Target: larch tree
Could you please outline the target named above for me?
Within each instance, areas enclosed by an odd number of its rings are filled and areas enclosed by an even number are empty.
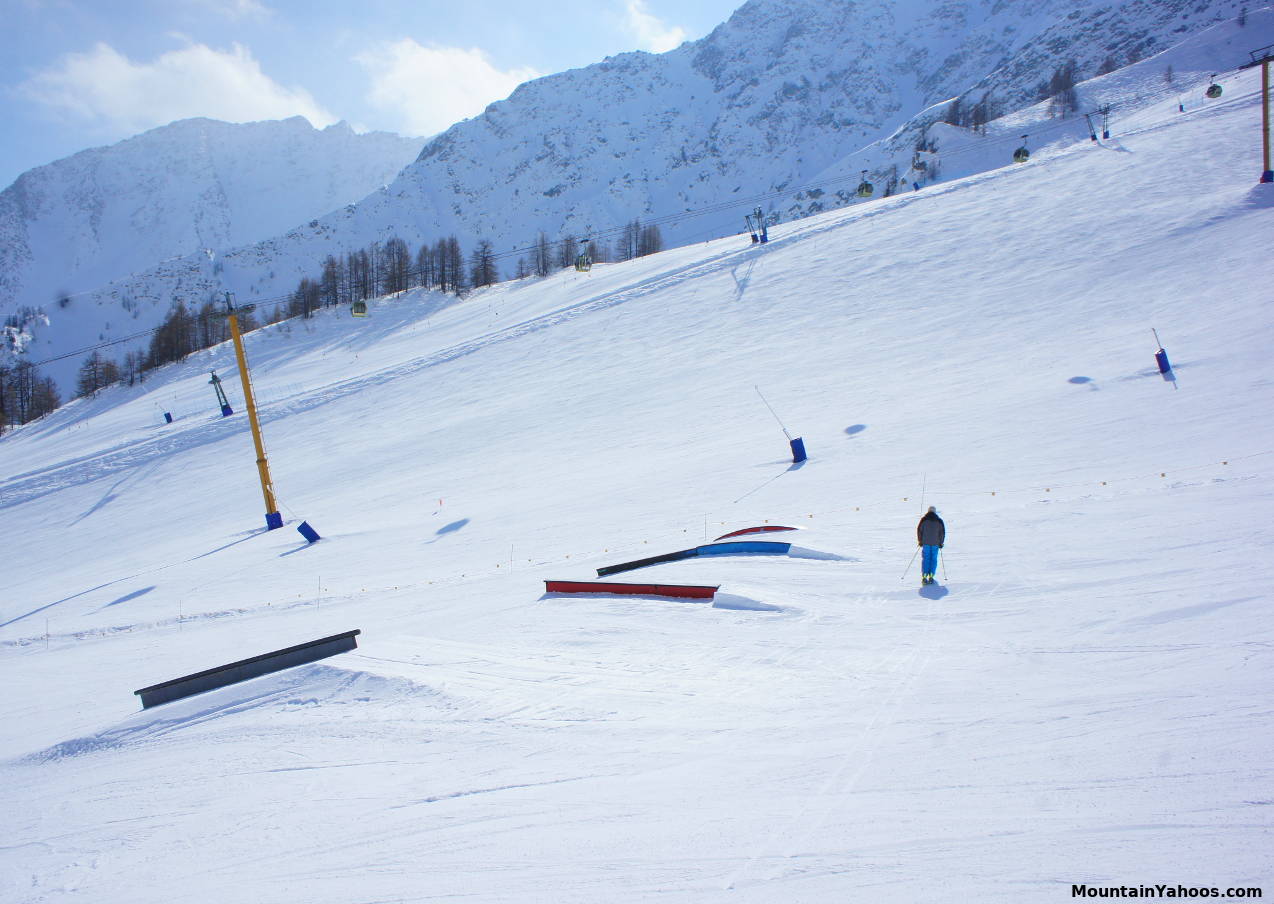
[[[472,284],[477,287],[488,286],[498,282],[498,273],[492,243],[488,240],[484,239],[479,241],[471,255],[471,272]]]

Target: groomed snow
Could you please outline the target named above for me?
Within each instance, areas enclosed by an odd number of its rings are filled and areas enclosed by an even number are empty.
[[[364,321],[340,311],[251,334],[247,343],[285,529],[268,533],[231,349],[205,351],[135,387],[73,404],[0,440],[0,527],[8,562],[0,615],[0,900],[7,902],[781,902],[1054,902],[1072,899],[1072,884],[1261,887],[1272,893],[1270,550],[1274,475],[1269,312],[1274,186],[1260,186],[1258,72],[1248,71],[1215,103],[1177,114],[1175,98],[1140,114],[1135,132],[1037,152],[1030,162],[778,227],[764,247],[731,238],[452,299],[419,293],[378,301]],[[626,573],[624,580],[722,585],[715,601],[544,595],[544,579],[592,580],[598,567],[701,544],[732,530],[766,523],[799,526],[796,555],[699,558]],[[356,627],[358,651],[141,712],[135,688]],[[913,526],[930,503],[947,519],[948,539],[938,586],[919,587]],[[786,438],[753,387],[758,387],[811,459],[792,468]],[[219,418],[208,376],[223,377],[237,414]],[[1176,368],[1170,383],[1154,368],[1154,327]],[[293,528],[304,518],[325,538],[308,547]]]

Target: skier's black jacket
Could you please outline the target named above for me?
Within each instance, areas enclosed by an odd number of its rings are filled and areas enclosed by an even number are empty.
[[[942,547],[945,541],[945,525],[942,519],[934,512],[930,511],[923,516],[917,526],[917,537],[919,545],[930,545]]]

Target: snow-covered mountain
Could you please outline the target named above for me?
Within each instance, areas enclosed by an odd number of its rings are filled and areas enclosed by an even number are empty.
[[[464,243],[487,237],[501,250],[528,245],[538,232],[579,237],[615,228],[635,217],[665,217],[803,183],[859,149],[890,134],[931,105],[976,88],[1008,111],[1034,100],[1055,69],[1072,60],[1082,78],[1094,75],[1108,56],[1125,65],[1238,11],[1238,1],[1104,4],[1085,2],[850,2],[846,0],[752,0],[706,38],[662,55],[627,53],[589,67],[528,82],[506,100],[435,138],[387,190],[285,237],[240,252],[235,260],[245,271],[290,270],[294,260],[313,269],[313,242],[344,249],[396,234],[414,243],[453,233]],[[664,237],[673,245],[741,228],[740,209],[668,224]],[[273,282],[254,287],[263,292],[287,291],[291,285]]]
[[[381,132],[357,134],[343,122],[318,131],[300,116],[285,120],[235,124],[206,119],[182,120],[107,147],[94,148],[26,172],[0,194],[0,315],[22,307],[43,307],[62,332],[68,319],[96,320],[92,314],[67,316],[54,308],[56,301],[155,266],[161,260],[206,249],[216,252],[261,240],[355,200],[389,181],[419,152],[421,141]]]
[[[97,332],[113,339],[163,315],[174,296],[201,299],[226,288],[248,301],[282,296],[304,276],[317,276],[322,259],[397,235],[414,247],[454,233],[467,250],[478,239],[490,239],[499,254],[526,247],[538,236],[603,236],[635,218],[661,220],[665,244],[676,245],[737,231],[758,196],[773,217],[801,215],[848,201],[861,167],[882,181],[906,168],[919,138],[951,97],[983,98],[1003,113],[1031,104],[1056,70],[1072,63],[1079,79],[1178,44],[1220,21],[1232,32],[1243,0],[1131,0],[1109,3],[1086,0],[913,0],[909,2],[830,0],[751,0],[711,34],[663,55],[632,53],[524,84],[503,102],[435,137],[392,183],[359,201],[260,242],[223,252],[218,268],[196,251],[102,288],[74,318],[96,319]],[[34,358],[73,346],[56,316],[31,347]],[[1243,32],[1252,46],[1273,40],[1270,16],[1251,13]],[[1012,120],[1000,133],[1045,121],[1050,112],[1041,105],[1026,122]],[[1198,65],[1222,70],[1246,58],[1233,53]],[[979,158],[957,162],[962,173],[992,164]],[[133,309],[134,321],[121,328],[117,311],[123,303]],[[832,178],[843,184],[807,193],[800,189]],[[1177,76],[1184,83],[1201,76],[1193,70]],[[1146,82],[1150,70],[1144,61],[1138,79]],[[500,262],[507,276],[515,254]],[[1157,78],[1168,63],[1152,61]]]

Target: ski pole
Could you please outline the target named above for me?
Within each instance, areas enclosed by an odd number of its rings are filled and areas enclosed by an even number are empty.
[[[910,560],[908,565],[902,576],[900,577],[900,581],[904,580],[920,550],[920,546],[918,545]]]
[[[945,568],[945,555],[940,555],[940,563],[942,567],[944,582],[948,580],[947,575]]]

